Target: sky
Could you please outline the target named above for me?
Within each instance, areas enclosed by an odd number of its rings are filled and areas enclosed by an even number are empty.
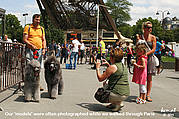
[[[164,13],[164,17],[168,17],[172,18],[176,16],[178,19],[179,17],[179,11],[178,9],[179,5],[179,1],[177,0],[127,0],[133,4],[134,5],[130,7],[130,13],[132,20],[128,22],[130,25],[135,25],[136,21],[139,19],[151,17],[154,19],[162,20],[162,13]],[[26,16],[26,23],[31,23],[32,19],[32,15],[36,13],[40,13],[36,0],[0,0],[0,8],[2,8],[6,10],[6,14],[15,14],[23,27],[25,23],[25,17],[21,14],[28,13],[28,16]],[[156,15],[156,12],[160,10],[159,15]],[[170,13],[170,15],[167,15],[168,10]]]

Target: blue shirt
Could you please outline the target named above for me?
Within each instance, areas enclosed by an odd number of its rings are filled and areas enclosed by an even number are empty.
[[[156,49],[154,53],[154,54],[161,54],[161,51],[158,51],[162,48],[162,44],[158,41],[156,43]],[[157,52],[158,53],[156,53],[156,52]]]

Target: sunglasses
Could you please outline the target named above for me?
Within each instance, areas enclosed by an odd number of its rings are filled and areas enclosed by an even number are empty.
[[[153,27],[146,25],[145,25],[144,28],[148,28],[149,29]]]

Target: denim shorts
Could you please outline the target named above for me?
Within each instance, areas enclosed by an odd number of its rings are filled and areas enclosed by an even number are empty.
[[[39,58],[34,57],[34,51],[31,50],[32,49],[27,48],[26,51],[26,55],[27,61],[36,60],[38,60],[40,63],[41,65],[42,61],[42,49],[36,49],[35,52],[36,51],[38,55],[36,56]]]

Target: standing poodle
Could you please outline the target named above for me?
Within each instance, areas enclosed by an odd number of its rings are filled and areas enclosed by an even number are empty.
[[[51,99],[56,99],[57,93],[60,95],[62,94],[63,88],[62,72],[61,68],[60,67],[60,63],[56,58],[55,56],[51,56],[49,57],[48,57],[44,64],[45,70],[45,78],[47,85],[49,95]]]
[[[29,62],[26,67],[25,72],[24,90],[25,100],[27,102],[32,101],[32,97],[33,98],[35,102],[39,102],[40,98],[40,64],[37,60],[33,60]]]

